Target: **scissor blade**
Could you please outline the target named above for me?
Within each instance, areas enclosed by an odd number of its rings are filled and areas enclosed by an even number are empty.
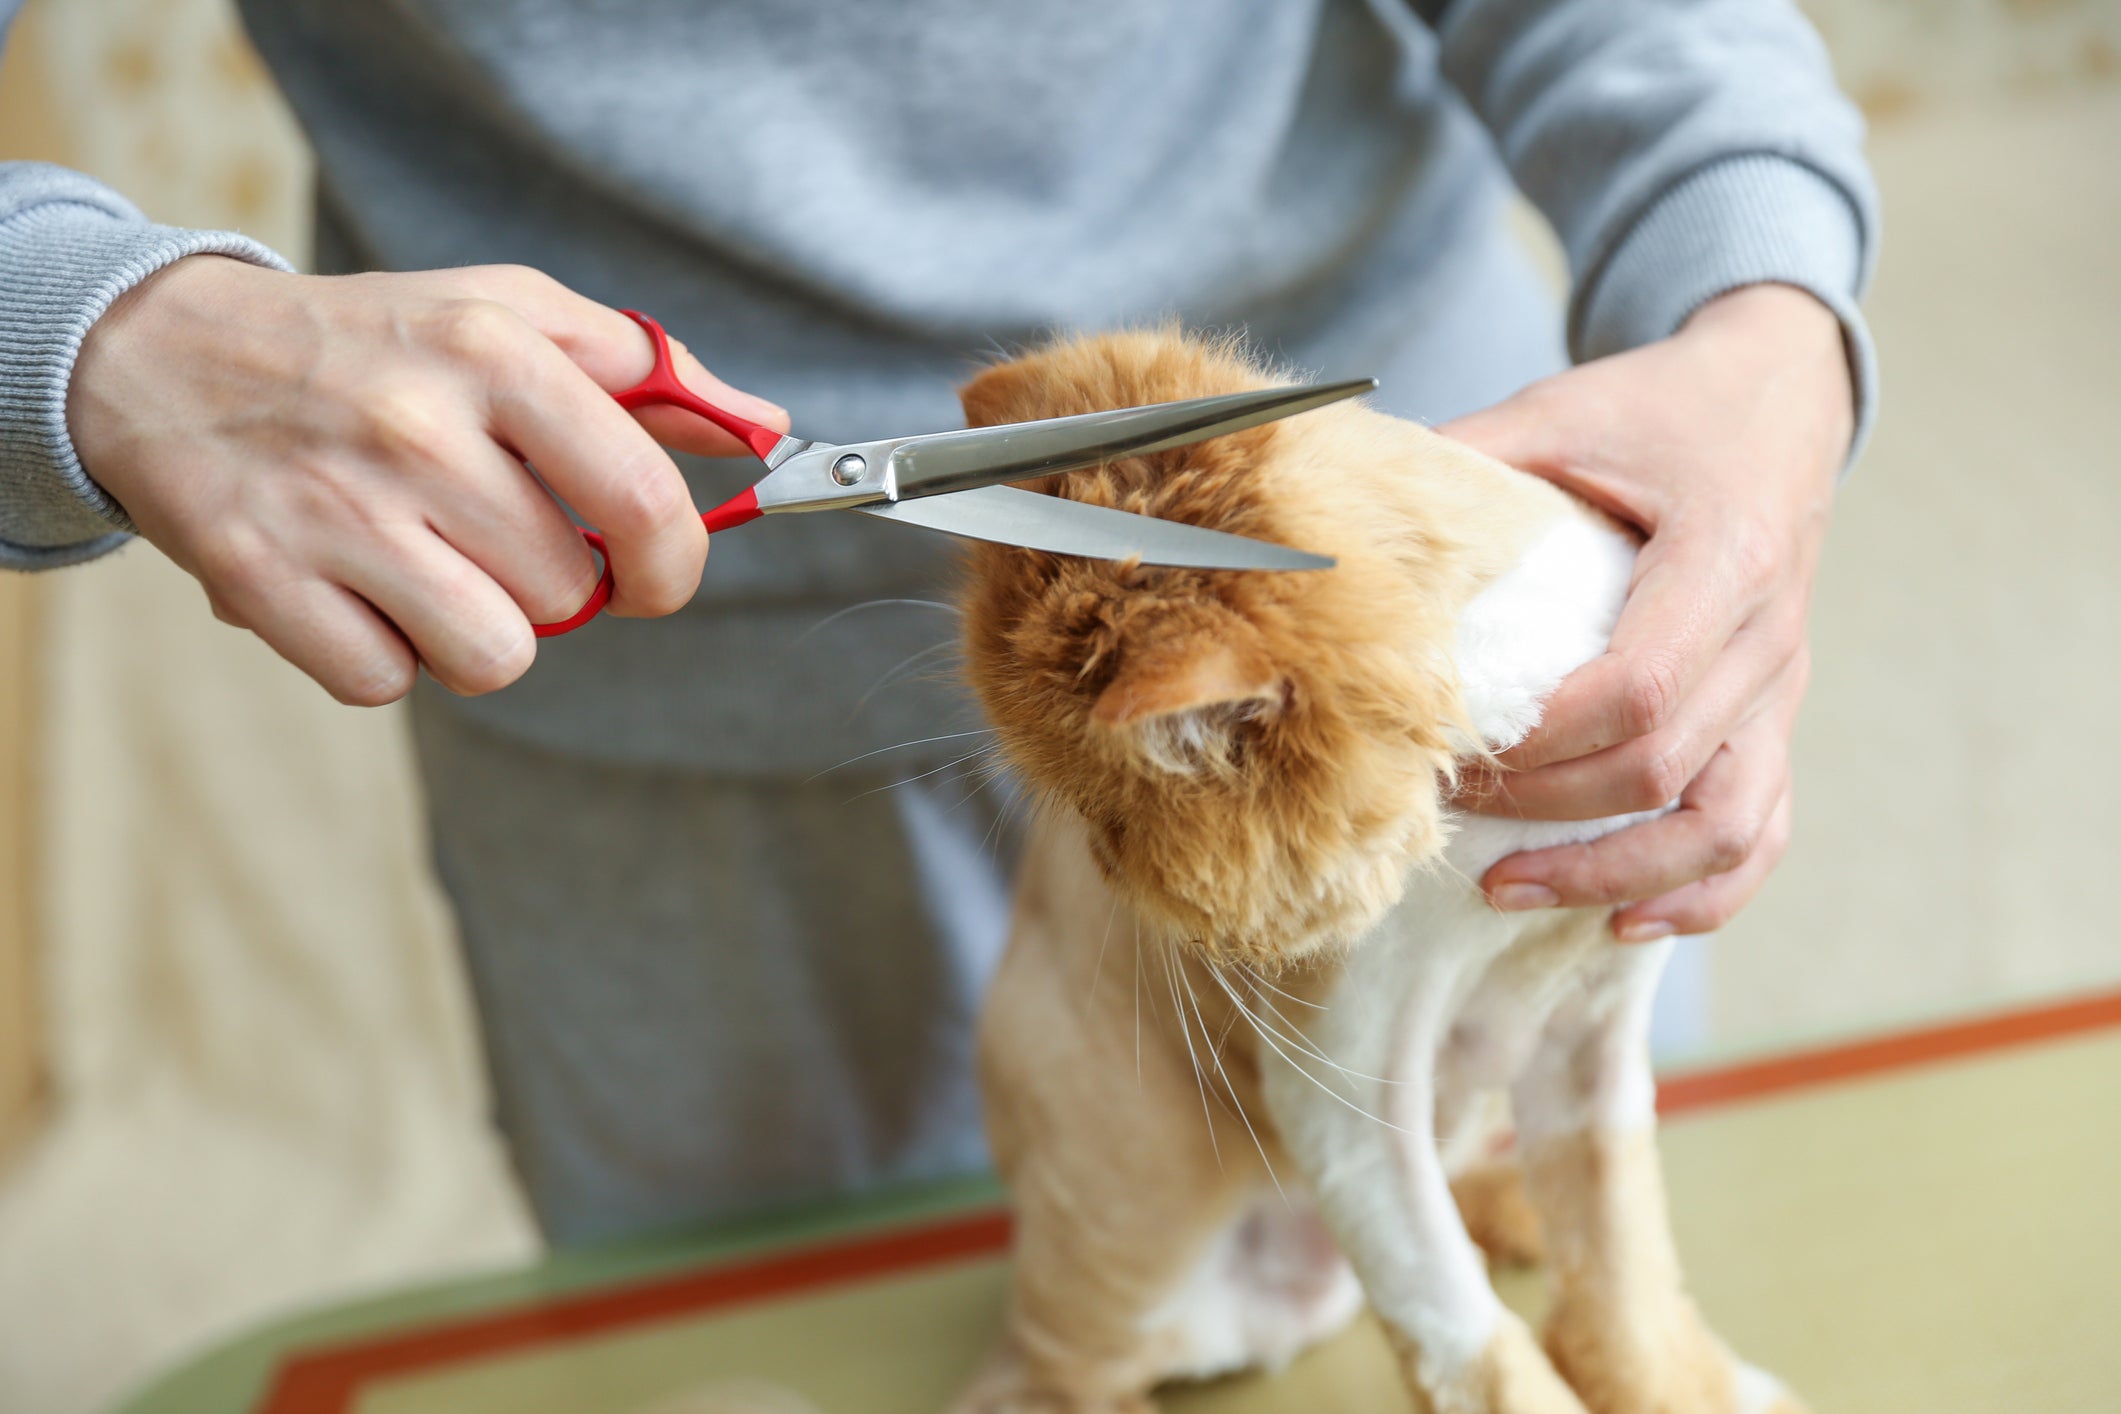
[[[1202,441],[1374,391],[1375,378],[1334,383],[1288,387],[907,438],[891,452],[897,497],[906,499],[1057,474]]]
[[[987,486],[957,492],[854,507],[866,514],[974,539],[1014,545],[1054,553],[1106,559],[1138,558],[1145,564],[1202,568],[1292,571],[1331,568],[1336,562],[1331,558],[1225,532],[1072,501],[1005,486]]]

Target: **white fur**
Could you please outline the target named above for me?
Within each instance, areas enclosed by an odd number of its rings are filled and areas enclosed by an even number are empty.
[[[1502,750],[1523,740],[1538,723],[1545,698],[1569,671],[1603,653],[1626,597],[1637,550],[1630,536],[1570,513],[1546,528],[1515,566],[1486,587],[1464,611],[1457,626],[1455,656],[1465,701],[1477,734],[1488,749]]]
[[[1787,1401],[1789,1397],[1786,1389],[1775,1377],[1748,1364],[1740,1363],[1737,1369],[1738,1414],[1769,1414],[1778,1404]]]
[[[1216,1237],[1187,1278],[1141,1320],[1141,1329],[1175,1339],[1176,1349],[1165,1376],[1198,1380],[1252,1367],[1279,1370],[1309,1346],[1341,1330],[1360,1312],[1365,1296],[1351,1269],[1301,1191],[1285,1196],[1269,1186],[1256,1191]]]
[[[1541,1127],[1619,1119],[1647,1109],[1647,1072],[1580,1090],[1564,1072],[1586,1037],[1642,1020],[1664,949],[1635,950],[1608,967],[1589,960],[1581,942],[1533,931],[1550,914],[1500,914],[1487,904],[1475,881],[1494,860],[1518,849],[1596,838],[1644,816],[1583,822],[1534,822],[1461,817],[1440,866],[1418,871],[1401,903],[1353,951],[1324,1012],[1305,1025],[1313,1057],[1291,1043],[1266,1051],[1265,1096],[1285,1143],[1306,1175],[1377,1311],[1414,1338],[1430,1381],[1445,1383],[1488,1348],[1502,1314],[1480,1257],[1459,1222],[1439,1148],[1438,1118],[1472,1108],[1480,1093],[1527,1076],[1517,1095]],[[1461,682],[1481,747],[1505,749],[1536,727],[1545,699],[1567,673],[1604,651],[1629,586],[1635,545],[1617,532],[1567,514],[1541,533],[1519,563],[1486,588],[1463,613],[1456,638]]]

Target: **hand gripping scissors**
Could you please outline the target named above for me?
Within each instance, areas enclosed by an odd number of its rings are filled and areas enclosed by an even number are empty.
[[[962,536],[1054,553],[1172,566],[1287,571],[1330,568],[1333,559],[1230,533],[1026,491],[1001,484],[1037,478],[1190,444],[1262,424],[1375,390],[1375,379],[1279,388],[997,426],[848,444],[821,444],[796,439],[718,408],[684,387],[675,374],[666,333],[652,317],[627,310],[653,339],[655,366],[637,385],[613,395],[623,408],[670,405],[702,416],[745,443],[768,470],[763,479],[701,516],[709,532],[719,532],[773,513],[844,509]],[[600,581],[584,606],[565,621],[533,626],[540,639],[568,633],[595,617],[612,597],[613,579],[602,536],[587,528],[581,533],[605,562]]]

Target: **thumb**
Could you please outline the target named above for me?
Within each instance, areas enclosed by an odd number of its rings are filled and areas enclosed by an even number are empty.
[[[1439,434],[1459,442],[1511,466],[1536,472],[1552,462],[1553,434],[1549,418],[1538,416],[1532,404],[1534,390],[1528,389],[1495,404],[1447,422],[1435,429]]]

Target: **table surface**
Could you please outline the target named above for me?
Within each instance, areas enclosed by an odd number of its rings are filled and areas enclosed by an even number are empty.
[[[2121,1203],[2121,993],[2093,995],[1665,1077],[1662,1137],[1675,1225],[1694,1291],[1713,1322],[1748,1357],[1782,1375],[1821,1414],[1955,1414],[1959,1411],[2121,1410]],[[1007,1217],[996,1185],[972,1182],[556,1259],[529,1270],[419,1289],[282,1321],[200,1356],[127,1401],[120,1414],[937,1414],[994,1337],[1006,1282]],[[1171,1414],[1240,1414],[1299,1408],[1318,1414],[1391,1414],[1406,1407],[1378,1332],[1365,1321],[1280,1373],[1166,1390]],[[1498,1278],[1505,1300],[1531,1317],[1541,1297],[1536,1272]]]

